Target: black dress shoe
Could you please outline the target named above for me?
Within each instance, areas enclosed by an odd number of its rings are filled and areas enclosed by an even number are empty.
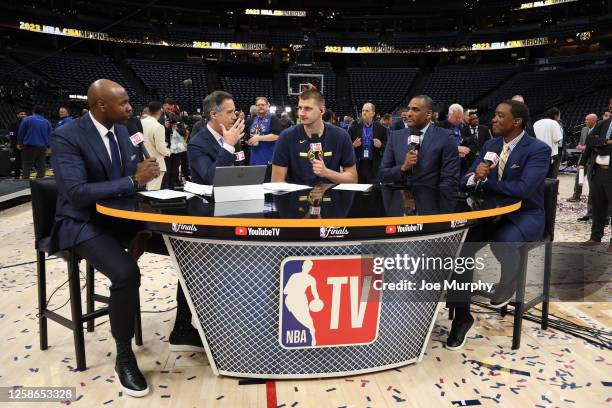
[[[169,337],[169,347],[170,351],[179,352],[204,352],[205,350],[199,334],[197,330],[191,326],[187,328],[174,328]]]
[[[145,378],[140,371],[135,358],[133,355],[129,358],[125,359],[117,359],[115,367],[115,376],[120,385],[122,390],[124,393],[133,397],[141,397],[145,396],[150,392]]]
[[[470,314],[469,318],[459,320],[457,319],[453,320],[452,324],[451,331],[447,339],[446,348],[450,350],[458,350],[464,347],[467,339],[467,334],[474,322],[473,318]]]
[[[585,222],[590,220],[590,217],[588,216],[585,216],[577,218],[577,221],[581,221]]]
[[[516,290],[516,279],[507,283],[501,283],[498,285],[490,299],[490,306],[497,309],[502,307],[508,304],[512,299]]]

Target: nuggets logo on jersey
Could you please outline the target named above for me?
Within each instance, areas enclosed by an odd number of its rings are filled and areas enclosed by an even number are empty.
[[[283,348],[306,348],[366,344],[374,342],[377,338],[381,304],[380,300],[381,292],[374,289],[374,281],[382,279],[380,275],[376,275],[372,273],[373,259],[359,256],[338,256],[336,257],[293,257],[285,259],[281,265],[280,309],[279,318],[279,342]]]

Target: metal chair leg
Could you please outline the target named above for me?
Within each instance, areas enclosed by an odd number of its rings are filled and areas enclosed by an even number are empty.
[[[517,280],[516,297],[514,304],[514,321],[512,345],[512,349],[515,350],[520,348],[522,328],[522,322],[524,311],[524,302],[526,281],[528,257],[528,251],[523,247],[520,252],[521,259],[520,264],[519,275]]]
[[[94,294],[95,290],[94,269],[92,265],[88,262],[86,262],[86,313],[93,313],[95,306]],[[86,322],[87,332],[93,332],[95,327],[95,323],[93,319]]]
[[[141,313],[140,306],[140,302],[139,297],[138,295],[137,305],[138,303],[137,309],[135,325],[135,344],[139,346],[143,346],[142,329]]]
[[[542,330],[546,330],[548,326],[549,302],[550,292],[551,266],[552,258],[552,243],[548,241],[545,245],[545,256],[544,275],[543,290],[544,300],[542,304],[541,327]]]
[[[46,298],[46,266],[45,261],[46,255],[44,251],[37,251],[37,270],[38,292],[38,303],[39,325],[39,329],[40,349],[45,351],[48,347],[47,318],[45,316],[47,299]]]
[[[79,271],[79,265],[74,253],[71,250],[70,259],[68,264],[69,284],[70,300],[72,319],[72,327],[75,347],[76,361],[76,367],[78,371],[82,371],[86,369],[85,347],[84,342],[83,323],[81,301],[80,276]]]

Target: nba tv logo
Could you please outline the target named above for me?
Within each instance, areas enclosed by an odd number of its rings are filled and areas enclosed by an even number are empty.
[[[279,342],[283,348],[305,348],[341,346],[373,343],[377,338],[380,313],[380,298],[381,292],[374,289],[374,282],[381,279],[381,275],[376,275],[372,273],[373,259],[359,256],[335,256],[333,257],[294,257],[286,258],[281,265],[280,309],[279,318]]]

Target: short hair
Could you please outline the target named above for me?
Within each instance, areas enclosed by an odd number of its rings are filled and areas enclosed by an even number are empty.
[[[468,111],[468,114],[469,116],[476,115],[478,116],[478,111],[476,110],[470,110],[472,111]]]
[[[385,119],[392,119],[392,115],[388,113],[387,113],[385,114],[384,114],[382,118]]]
[[[63,109],[65,109],[69,114],[70,112],[70,111],[68,107],[64,106],[60,106],[58,109],[58,110]]]
[[[462,115],[464,111],[463,106],[457,103],[454,103],[450,105],[448,109],[448,115],[450,116],[451,113],[456,112],[460,112]]]
[[[269,102],[267,98],[263,96],[259,96],[255,98],[255,103],[256,105],[259,100],[263,100],[266,104],[269,104]]]
[[[551,107],[544,113],[545,118],[551,119],[555,119],[556,116],[560,114],[560,110],[556,107]]]
[[[524,102],[524,97],[522,95],[518,94],[516,95],[515,95],[510,99],[513,100],[517,101],[525,103]]]
[[[35,105],[32,110],[34,114],[37,114],[42,115],[44,112],[44,108],[40,105]]]
[[[173,99],[169,98],[167,98],[164,100],[164,104],[167,104],[174,105],[174,103]]]
[[[23,113],[22,112],[27,114],[27,110],[25,109],[17,109],[15,112],[16,115],[21,114],[19,113]]]
[[[221,109],[221,107],[225,100],[229,99],[233,100],[233,96],[231,94],[224,91],[215,91],[205,97],[203,101],[203,105],[202,114],[206,119],[210,119],[210,114],[212,111],[219,112]]]
[[[417,95],[412,97],[411,100],[417,98],[423,100],[427,108],[428,109],[433,111],[433,107],[434,103],[432,98],[430,96],[423,94],[421,95]]]
[[[373,112],[377,113],[376,106],[375,107],[374,103],[368,101],[364,103],[364,107],[366,105],[370,105]]]
[[[321,105],[325,105],[325,99],[323,95],[316,89],[314,89],[310,88],[305,90],[299,95],[299,99],[302,100],[314,99],[317,103]]]
[[[514,100],[505,100],[500,104],[505,104],[511,106],[511,113],[514,118],[522,118],[522,129],[526,129],[525,128],[530,119],[530,115],[528,107],[525,103]]]
[[[155,114],[162,110],[163,105],[161,102],[157,101],[150,101],[147,107],[149,114]]]
[[[335,113],[330,109],[326,109],[322,116],[322,120],[326,122],[330,122],[332,118],[336,117],[335,116]]]

